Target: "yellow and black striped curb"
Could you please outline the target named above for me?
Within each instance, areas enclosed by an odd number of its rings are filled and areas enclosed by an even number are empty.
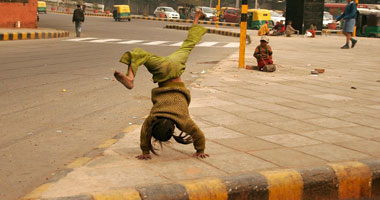
[[[125,199],[148,200],[173,200],[177,199],[186,200],[191,199],[238,200],[244,199],[271,200],[309,200],[313,199],[330,200],[343,199],[348,200],[363,199],[380,199],[380,159],[371,160],[353,161],[341,163],[329,164],[322,166],[308,168],[265,171],[242,175],[217,178],[209,178],[185,181],[174,183],[131,188],[121,188],[100,193],[86,194],[75,196],[56,198],[54,200],[96,200],[106,199],[121,200]],[[38,198],[42,200],[53,200],[51,199],[44,199]]]
[[[4,33],[0,33],[0,41],[14,40],[18,40],[37,39],[43,39],[54,38],[67,37],[69,36],[69,32],[67,31],[61,31],[57,32],[16,32]]]
[[[193,20],[189,19],[171,19],[155,17],[147,16],[131,15],[131,18],[134,19],[141,19],[145,20],[162,21],[173,22],[186,23],[193,23]],[[219,22],[211,21],[199,21],[199,24],[214,25],[218,24],[218,25],[222,26],[231,27],[240,27],[240,24],[238,23]],[[96,13],[85,13],[85,15],[92,16],[96,16],[113,17],[113,15],[112,14]],[[72,12],[56,11],[48,11],[51,13],[71,14],[73,14]]]
[[[227,36],[236,37],[240,37],[240,33],[235,32],[231,31],[220,30],[216,29],[207,28],[207,33],[211,33],[216,34]],[[173,25],[166,25],[165,28],[170,29],[184,30],[188,30],[192,27],[191,26]],[[251,43],[251,39],[249,35],[247,35],[247,43],[249,44]]]
[[[37,200],[44,199],[40,197],[53,185],[59,180],[75,169],[81,167],[85,165],[92,160],[99,156],[101,156],[106,149],[114,144],[124,137],[124,135],[134,131],[135,130],[141,126],[137,125],[131,125],[123,130],[122,133],[120,133],[112,138],[107,140],[103,143],[101,144],[91,151],[87,153],[81,157],[78,158],[66,166],[66,168],[57,172],[54,178],[50,180],[46,183],[38,187],[22,199],[23,200]],[[78,198],[74,198],[75,200]]]

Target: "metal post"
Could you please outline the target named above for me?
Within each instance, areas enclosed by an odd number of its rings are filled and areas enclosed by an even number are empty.
[[[218,5],[216,7],[217,11],[216,22],[216,28],[218,28],[219,21],[220,11],[220,0],[218,0]]]
[[[255,0],[255,9],[258,9],[258,0]]]
[[[240,0],[236,0],[236,2],[235,7],[238,8],[239,8],[239,4]]]
[[[357,29],[356,24],[353,31],[353,34],[352,34],[354,38],[356,35],[356,31]],[[356,7],[357,5],[358,7],[359,0],[355,0]]]
[[[240,39],[239,58],[239,68],[244,68],[245,66],[245,54],[246,40],[247,22],[248,1],[249,0],[242,0],[241,14],[240,33]]]
[[[208,7],[212,7],[212,0],[210,0],[210,6]]]

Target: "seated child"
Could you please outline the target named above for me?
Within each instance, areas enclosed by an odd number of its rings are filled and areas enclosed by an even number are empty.
[[[269,38],[265,36],[262,36],[260,42],[260,46],[259,44],[256,48],[253,56],[257,59],[258,67],[259,70],[262,70],[264,66],[268,65],[273,64],[272,55],[273,53],[270,46],[268,45],[269,41]]]
[[[169,56],[163,57],[157,56],[142,49],[136,48],[131,51],[124,54],[120,61],[128,65],[128,69],[127,76],[115,70],[114,76],[117,80],[130,90],[134,87],[134,79],[139,66],[144,65],[153,76],[154,83],[158,82],[158,87],[152,90],[152,98],[153,106],[149,115],[145,120],[142,126],[140,140],[140,147],[142,151],[142,155],[135,156],[139,159],[151,159],[150,152],[156,154],[155,150],[151,142],[152,137],[161,143],[168,141],[172,137],[178,142],[184,144],[193,143],[196,153],[193,154],[194,157],[205,158],[210,155],[204,153],[205,147],[205,138],[203,133],[190,117],[188,109],[191,99],[190,92],[185,86],[180,77],[186,68],[185,64],[189,56],[191,51],[208,30],[202,26],[198,25],[198,20],[205,15],[197,8],[193,25],[190,29],[187,37],[180,48]],[[173,135],[175,126],[183,132],[178,136]]]
[[[311,35],[312,36],[309,36],[314,38],[316,35],[316,24],[311,24],[310,28],[307,30]]]

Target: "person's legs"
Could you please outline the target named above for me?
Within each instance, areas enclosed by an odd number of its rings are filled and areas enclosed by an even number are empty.
[[[340,48],[342,49],[348,49],[349,48],[350,34],[351,33],[345,32],[342,33],[346,36],[346,44],[345,45]]]
[[[351,48],[354,48],[357,42],[357,40],[353,38],[351,34],[350,35],[350,39],[352,43]]]
[[[75,21],[75,27],[76,33],[76,37],[79,37],[80,36],[79,29],[79,22],[77,21]]]

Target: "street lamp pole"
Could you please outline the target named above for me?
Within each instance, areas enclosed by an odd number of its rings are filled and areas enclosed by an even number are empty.
[[[255,9],[258,9],[258,0],[255,0]]]

